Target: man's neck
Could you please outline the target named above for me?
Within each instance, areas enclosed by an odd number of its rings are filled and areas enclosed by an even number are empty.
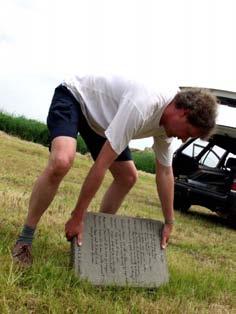
[[[172,114],[173,113],[173,109],[175,105],[174,106],[174,101],[172,100],[167,106],[163,112],[163,113],[160,120],[160,126],[166,127],[165,126],[166,122]]]

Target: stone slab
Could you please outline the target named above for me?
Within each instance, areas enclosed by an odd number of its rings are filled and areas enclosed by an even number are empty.
[[[80,248],[76,242],[76,238],[72,239],[71,252],[72,264],[77,275],[95,285],[108,285],[144,287],[157,287],[164,283],[167,283],[169,279],[165,250],[160,249],[160,239],[163,223],[155,220],[97,213],[88,212],[86,216],[83,238],[83,243]]]

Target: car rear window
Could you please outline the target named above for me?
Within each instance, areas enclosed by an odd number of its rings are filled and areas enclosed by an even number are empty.
[[[214,168],[218,165],[220,161],[224,154],[225,154],[226,150],[216,145],[209,147],[209,148],[204,154],[199,161],[199,164],[209,167]],[[199,139],[197,139],[191,143],[183,149],[182,153],[188,156],[193,158],[197,158],[198,156],[209,143],[210,142]],[[229,154],[230,156],[234,154]]]
[[[208,145],[208,142],[200,139],[197,139],[190,144],[191,145],[186,146],[182,153],[190,157],[197,157],[202,150]]]
[[[213,168],[217,167],[223,155],[225,154],[226,150],[216,145],[215,145],[209,149],[201,158],[199,162],[202,165]]]

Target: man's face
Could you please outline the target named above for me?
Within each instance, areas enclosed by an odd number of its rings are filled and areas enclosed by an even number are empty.
[[[178,114],[171,119],[165,126],[165,130],[168,137],[176,137],[184,142],[188,139],[191,138],[196,138],[201,136],[202,134],[201,129],[198,128],[190,124],[187,119],[187,112],[180,110]]]

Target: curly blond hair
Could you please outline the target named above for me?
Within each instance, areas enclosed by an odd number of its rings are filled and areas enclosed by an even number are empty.
[[[209,137],[214,131],[216,123],[218,104],[217,98],[207,89],[195,88],[187,88],[182,90],[176,95],[174,100],[176,108],[180,108],[187,109],[188,113],[187,116],[188,122],[192,125],[201,129],[202,133],[201,139],[202,138],[204,139]]]

